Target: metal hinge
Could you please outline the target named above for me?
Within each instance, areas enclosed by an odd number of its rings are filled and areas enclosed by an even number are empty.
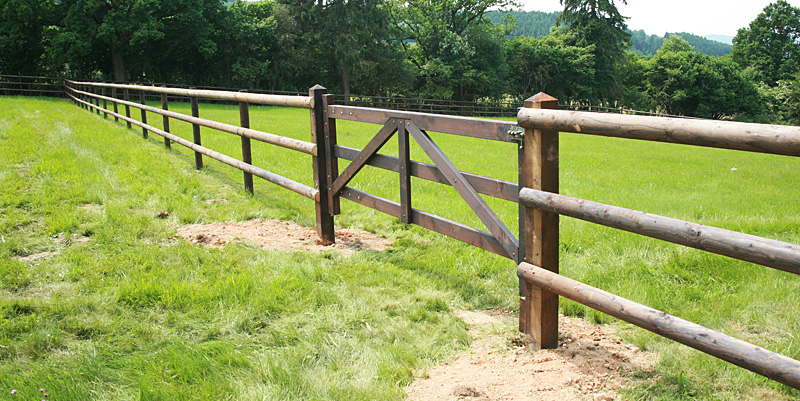
[[[517,126],[511,126],[508,130],[508,135],[514,140],[518,142],[522,142],[524,139],[524,135],[525,129],[521,127]]]

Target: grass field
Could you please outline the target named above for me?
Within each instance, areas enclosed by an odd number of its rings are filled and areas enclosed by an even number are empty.
[[[178,145],[166,151],[161,136],[143,140],[140,131],[90,113],[64,101],[0,97],[0,399],[35,399],[39,387],[48,390],[52,400],[256,400],[401,400],[414,372],[464,349],[470,341],[463,324],[451,314],[457,308],[517,310],[516,266],[507,260],[343,200],[337,225],[366,229],[394,240],[396,248],[383,253],[363,252],[346,259],[336,253],[268,252],[241,244],[210,250],[172,238],[181,224],[275,218],[313,225],[313,202],[258,179],[253,197],[242,190],[241,172],[206,158],[206,169],[194,171],[192,153]],[[721,150],[561,134],[561,187],[564,194],[800,244],[800,159]],[[561,273],[578,280],[794,358],[800,358],[800,277],[570,219],[562,218]],[[625,339],[658,355],[659,384],[629,389],[623,395],[632,400],[692,400],[794,399],[799,392],[563,299],[562,313],[620,326]],[[433,138],[461,170],[512,180],[517,176],[515,146],[434,134]],[[414,206],[482,229],[479,222],[450,188],[414,179]],[[253,128],[306,140],[310,138],[308,111],[253,106],[250,117]],[[311,157],[253,142],[254,164],[311,186]],[[352,186],[397,201],[397,175],[367,167]],[[339,122],[339,143],[361,148],[380,127],[376,126]],[[203,145],[232,156],[240,156],[239,137],[203,130]],[[236,124],[238,108],[200,104],[200,116]],[[513,232],[518,208],[510,202],[486,199]],[[191,139],[190,125],[171,120],[172,132]],[[47,259],[22,262],[17,258],[51,252]],[[188,114],[188,104],[170,104],[170,109]],[[412,148],[412,158],[428,162],[419,148]],[[396,141],[391,141],[382,152],[396,155]],[[150,124],[160,126],[160,117],[149,115]],[[169,213],[167,220],[155,217],[161,210]],[[203,201],[225,198],[229,203]]]

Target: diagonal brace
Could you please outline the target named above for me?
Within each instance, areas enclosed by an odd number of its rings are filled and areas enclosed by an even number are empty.
[[[419,129],[415,124],[406,119],[405,125],[407,130],[439,169],[448,181],[457,191],[472,209],[487,228],[503,247],[509,258],[516,261],[519,246],[519,242],[462,174],[432,140],[426,132]]]
[[[381,148],[392,136],[398,129],[398,121],[394,118],[390,118],[376,135],[364,148],[345,169],[333,183],[330,189],[332,197],[338,195],[344,188],[367,163],[371,157],[375,155]]]

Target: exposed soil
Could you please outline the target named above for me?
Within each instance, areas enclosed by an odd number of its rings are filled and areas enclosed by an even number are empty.
[[[382,251],[392,246],[391,241],[368,232],[356,229],[341,229],[335,232],[336,244],[323,246],[314,228],[304,227],[292,222],[277,220],[255,219],[236,223],[214,223],[203,225],[187,225],[178,229],[177,234],[188,241],[212,248],[219,248],[236,241],[242,242],[265,249],[291,251],[299,250],[303,251],[322,252],[333,249],[339,251],[342,255],[347,256],[362,250]]]
[[[512,400],[538,400],[571,401],[575,400],[606,401],[619,399],[617,390],[633,384],[635,373],[652,372],[655,358],[633,346],[625,344],[616,335],[615,327],[590,324],[582,319],[559,316],[559,326],[561,335],[559,349],[531,352],[521,345],[515,330],[516,320],[507,315],[487,312],[457,311],[456,315],[468,324],[473,341],[469,350],[444,363],[430,369],[405,389],[411,400],[456,400],[479,401]]]

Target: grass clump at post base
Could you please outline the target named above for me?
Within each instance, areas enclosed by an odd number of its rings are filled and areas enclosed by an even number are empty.
[[[183,224],[273,218],[314,225],[314,203],[281,188],[256,179],[254,196],[242,191],[241,172],[205,157],[206,169],[194,171],[192,152],[178,145],[167,151],[156,134],[143,141],[140,132],[62,101],[24,98],[0,98],[0,314],[0,400],[46,388],[52,399],[86,400],[109,399],[402,399],[414,372],[465,348],[470,339],[461,322],[450,313],[455,308],[517,308],[517,279],[510,261],[344,200],[336,224],[375,232],[394,240],[395,248],[382,253],[362,252],[346,259],[336,253],[268,252],[238,243],[222,249],[207,249],[172,238]],[[800,244],[800,159],[721,150],[561,134],[561,186],[564,194]],[[561,270],[564,275],[795,358],[798,354],[800,280],[793,275],[562,217]],[[798,392],[562,298],[562,312],[602,323],[617,322],[627,340],[659,355],[655,384],[627,390],[624,396],[634,399],[731,399],[798,396]],[[462,170],[514,181],[516,176],[516,146],[432,133],[437,144]],[[480,228],[484,228],[452,188],[414,179],[414,207]],[[308,110],[252,106],[251,125],[256,129],[310,141]],[[309,156],[253,141],[253,164],[312,186]],[[350,185],[395,201],[399,200],[398,175],[367,167]],[[340,144],[362,148],[379,126],[340,121],[337,125]],[[202,129],[203,145],[233,157],[241,155],[237,136]],[[200,104],[200,117],[237,124],[238,107]],[[485,197],[508,227],[516,227],[517,205]],[[191,139],[191,125],[171,120],[172,133]],[[430,163],[420,148],[411,147],[413,159]],[[397,144],[393,138],[381,152],[396,156]],[[171,103],[170,109],[189,114],[189,104]],[[160,127],[161,117],[150,115],[149,123]]]

